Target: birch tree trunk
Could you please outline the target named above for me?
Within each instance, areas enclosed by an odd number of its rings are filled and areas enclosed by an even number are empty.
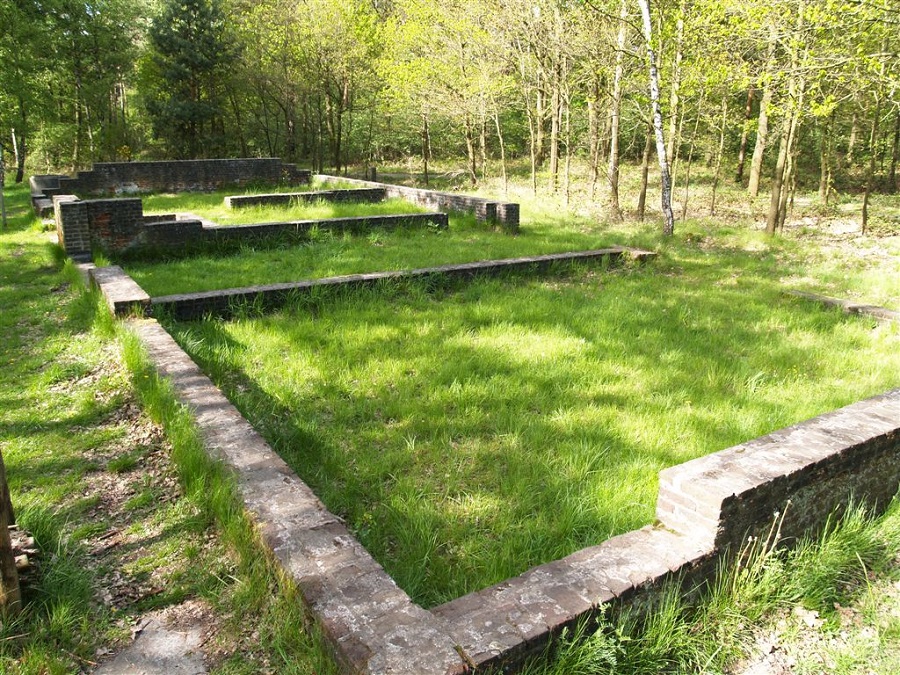
[[[653,34],[650,10],[650,0],[637,0],[641,10],[644,36],[646,44],[649,75],[649,84],[653,124],[655,134],[657,153],[661,176],[661,205],[664,219],[663,228],[663,234],[670,237],[674,232],[674,217],[671,204],[671,181],[668,164],[661,111],[659,101],[659,77],[656,62],[656,57],[653,45]]]

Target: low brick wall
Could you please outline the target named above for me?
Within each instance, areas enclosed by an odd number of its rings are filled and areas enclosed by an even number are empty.
[[[219,159],[139,162],[95,163],[90,171],[79,171],[75,177],[52,175],[32,176],[30,180],[33,201],[41,196],[49,197],[55,194],[75,194],[82,196],[150,192],[210,191],[227,187],[251,184],[274,184],[285,183],[291,185],[309,183],[311,173],[275,158],[247,158],[243,159]]]
[[[274,452],[156,321],[133,321],[132,325],[160,374],[170,379],[178,398],[193,411],[209,451],[236,473],[244,504],[261,537],[298,588],[345,673],[461,674],[495,668],[513,672],[526,656],[543,649],[552,638],[583,619],[599,618],[603,607],[645,602],[668,580],[687,579],[691,584],[713,577],[719,556],[741,545],[746,536],[766,531],[780,517],[782,536],[792,538],[822,527],[826,519],[853,499],[877,509],[884,507],[900,487],[900,388],[751,441],[662,471],[657,509],[659,524],[630,532],[530,570],[521,575],[427,611],[410,600],[344,526]],[[101,272],[95,269],[90,273],[107,297],[129,286],[119,271]]]
[[[288,206],[292,204],[322,201],[340,203],[370,203],[379,202],[385,199],[386,191],[382,188],[361,188],[357,189],[316,191],[289,193],[277,193],[235,196],[229,196],[225,198],[225,205],[229,208],[235,209],[256,206]]]
[[[900,322],[900,312],[882,307],[863,303],[806,292],[794,290],[785,291],[786,295],[836,308],[848,314],[854,314],[868,316],[882,322]]]
[[[473,214],[480,221],[497,224],[504,231],[513,234],[519,232],[520,210],[518,203],[500,202],[456,193],[442,192],[389,184],[325,175],[316,175],[314,179],[326,183],[352,184],[367,187],[385,189],[387,198],[402,198],[412,203],[432,209],[443,211],[447,210]]]
[[[193,217],[179,218],[172,214],[165,216],[143,216],[141,198],[104,199],[82,201],[71,195],[54,196],[54,210],[59,241],[69,256],[79,260],[90,259],[92,246],[109,254],[145,254],[199,251],[206,248],[236,246],[243,242],[258,242],[275,238],[304,238],[314,229],[342,232],[362,233],[377,229],[431,226],[446,230],[449,218],[443,213],[426,213],[391,215],[380,215],[233,226],[220,226]]]
[[[162,312],[179,320],[192,320],[207,316],[230,317],[241,307],[250,305],[265,310],[275,310],[299,297],[321,289],[353,288],[370,287],[389,280],[422,279],[431,277],[470,278],[526,269],[536,271],[545,270],[555,265],[584,261],[614,261],[626,255],[640,261],[653,257],[655,253],[622,247],[500,260],[490,260],[407,270],[348,275],[304,281],[156,297],[151,300],[150,312]]]
[[[659,524],[630,532],[553,562],[533,568],[525,574],[434,608],[433,613],[447,621],[454,639],[476,666],[505,667],[544,647],[549,638],[585,619],[599,616],[599,606],[643,602],[667,580],[681,579],[686,589],[714,576],[721,555],[738,550],[748,536],[766,536],[776,518],[781,522],[782,544],[789,544],[797,537],[817,531],[833,513],[843,511],[850,499],[877,509],[885,507],[900,487],[900,388],[728,449],[661,471],[657,513]]]

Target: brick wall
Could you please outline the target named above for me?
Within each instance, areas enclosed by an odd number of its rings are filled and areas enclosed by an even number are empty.
[[[275,158],[247,158],[243,159],[222,159],[140,162],[95,163],[90,171],[81,171],[74,177],[47,175],[30,177],[33,200],[51,196],[54,191],[58,193],[72,193],[83,196],[160,191],[210,191],[230,186],[242,186],[253,183],[294,185],[309,183],[311,173]]]
[[[359,188],[361,189],[316,191],[292,193],[279,193],[231,196],[225,197],[225,204],[230,209],[257,206],[288,206],[293,203],[307,203],[317,201],[323,201],[341,203],[371,203],[385,200],[386,192],[384,188]]]
[[[67,255],[75,261],[91,260],[91,251],[90,228],[87,206],[73,195],[58,195],[53,197],[53,206],[59,246],[62,246]]]
[[[426,611],[412,603],[346,529],[277,456],[156,322],[143,322],[135,326],[160,374],[171,378],[178,397],[192,409],[212,453],[235,469],[247,513],[287,575],[292,577],[344,669],[360,673],[409,672],[438,675],[515,670],[527,656],[540,651],[565,628],[602,615],[608,605],[642,607],[669,581],[681,580],[687,590],[716,574],[719,554],[740,546],[746,536],[768,531],[774,521],[782,519],[781,535],[787,540],[822,527],[829,516],[852,500],[883,509],[900,486],[900,388],[768,435],[661,472],[657,514],[661,524],[629,532]],[[117,285],[103,294],[116,295],[120,306],[135,305],[144,297],[115,273],[95,282]]]
[[[112,199],[90,200],[82,202],[87,210],[91,243],[105,252],[112,253],[132,248],[140,244],[144,223],[141,198],[128,198],[126,199]]]
[[[513,234],[519,231],[519,205],[514,203],[500,202],[461,194],[435,191],[347,178],[324,175],[315,175],[316,179],[326,183],[348,183],[361,186],[385,188],[387,198],[401,198],[418,205],[431,209],[445,211],[447,210],[474,214],[478,220],[497,224],[506,232]]]
[[[90,260],[92,246],[108,254],[130,254],[198,250],[212,246],[220,247],[275,238],[305,237],[313,228],[338,232],[363,233],[375,228],[384,229],[430,226],[445,229],[449,224],[445,213],[429,213],[371,216],[286,222],[224,227],[205,224],[195,219],[178,219],[174,216],[143,216],[141,198],[102,199],[80,201],[74,195],[54,196],[56,222],[59,241],[69,256],[81,260]]]

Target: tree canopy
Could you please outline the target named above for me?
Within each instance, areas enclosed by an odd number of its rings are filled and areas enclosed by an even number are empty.
[[[900,123],[900,8],[885,0],[689,0],[651,3],[628,0],[389,0],[188,0],[132,1],[16,0],[0,6],[0,146],[16,158],[20,170],[77,170],[95,161],[140,158],[272,155],[337,172],[349,165],[417,158],[424,173],[435,158],[455,159],[474,185],[493,166],[521,158],[531,169],[534,190],[567,191],[572,157],[590,172],[592,197],[606,199],[611,218],[619,216],[617,162],[641,159],[653,117],[647,47],[654,53],[664,152],[675,187],[689,179],[691,158],[702,157],[720,173],[747,185],[751,195],[770,200],[769,225],[775,229],[783,219],[786,197],[799,181],[817,185],[824,201],[833,189],[895,190]],[[648,45],[640,5],[646,5],[652,31]]]

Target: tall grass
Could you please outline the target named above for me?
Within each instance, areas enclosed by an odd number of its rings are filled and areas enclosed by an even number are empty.
[[[601,274],[585,266],[539,279],[515,277],[428,289],[412,284],[341,295],[326,304],[306,304],[271,316],[171,325],[174,334],[281,454],[352,529],[406,591],[429,607],[652,521],[659,469],[735,444],[892,387],[900,380],[897,328],[853,319],[781,298],[777,256],[675,240],[665,245],[660,261]]]
[[[34,536],[39,554],[23,588],[23,612],[13,620],[0,620],[0,673],[20,674],[88,672],[98,658],[97,653],[129,641],[128,620],[151,608],[178,603],[188,597],[206,599],[218,614],[216,638],[225,648],[244,647],[220,658],[219,673],[258,673],[263,664],[286,673],[329,673],[335,670],[305,615],[295,589],[281,580],[248,530],[229,479],[206,459],[188,414],[177,405],[166,388],[154,378],[133,340],[125,336],[129,361],[135,370],[134,385],[169,428],[188,496],[157,504],[152,489],[139,489],[147,475],[134,482],[136,494],[126,515],[108,513],[96,495],[87,496],[99,470],[122,471],[118,478],[131,484],[135,477],[126,475],[141,449],[128,446],[127,429],[116,419],[134,392],[124,369],[115,366],[119,329],[96,293],[82,292],[77,271],[59,255],[31,210],[27,185],[5,187],[10,225],[0,235],[0,438],[18,524]],[[138,585],[151,574],[160,584],[158,593],[111,607],[98,596],[111,576],[110,566],[119,565],[116,578]],[[100,556],[92,555],[86,541],[114,526],[129,540]],[[226,533],[228,546],[218,544],[213,523]],[[260,627],[256,640],[241,635],[248,625]]]
[[[238,566],[232,573],[233,586],[218,599],[217,606],[229,614],[231,621],[239,625],[243,617],[255,613],[265,615],[260,624],[261,636],[279,673],[336,673],[335,665],[328,656],[316,627],[306,613],[296,587],[284,576],[255,532],[243,508],[234,476],[220,463],[209,456],[191,413],[178,402],[170,384],[157,375],[137,337],[128,330],[121,330],[119,337],[123,346],[123,353],[142,403],[154,418],[164,427],[173,449],[172,456],[189,499],[201,507],[206,517],[216,524],[219,535],[225,544],[237,556]],[[238,653],[220,669],[223,673],[244,671],[247,666]]]
[[[885,514],[875,517],[863,507],[851,506],[841,518],[832,518],[818,537],[805,539],[790,551],[780,548],[777,536],[749,543],[738,557],[722,566],[714,582],[692,602],[685,601],[676,585],[667,586],[649,611],[639,614],[629,609],[603,621],[596,632],[566,637],[542,658],[537,658],[523,671],[525,675],[563,675],[572,672],[571,664],[588,664],[576,672],[594,675],[627,675],[641,673],[723,673],[746,653],[761,619],[800,604],[828,619],[842,606],[859,597],[866,590],[870,573],[889,570],[900,547],[900,500],[895,499]]]

